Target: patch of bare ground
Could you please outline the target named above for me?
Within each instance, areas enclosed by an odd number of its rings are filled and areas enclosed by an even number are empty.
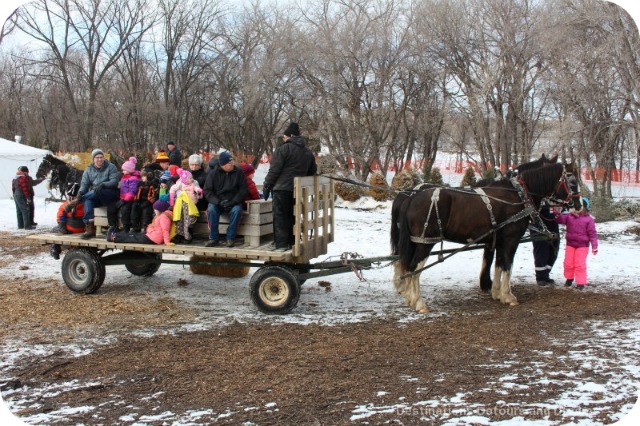
[[[360,405],[393,406],[400,401],[408,406],[432,398],[452,398],[458,393],[472,393],[474,402],[492,404],[499,400],[524,406],[558,398],[564,386],[540,384],[526,377],[518,379],[527,385],[502,393],[496,383],[506,374],[534,371],[540,376],[554,376],[560,371],[573,371],[596,382],[606,379],[601,372],[585,370],[569,352],[587,344],[592,333],[586,322],[592,320],[616,321],[636,316],[640,306],[638,294],[609,294],[523,285],[514,288],[521,305],[510,308],[493,301],[485,294],[473,299],[449,299],[447,315],[429,316],[413,322],[377,321],[337,326],[238,324],[218,329],[141,338],[124,333],[118,341],[80,357],[61,356],[33,357],[9,373],[14,377],[13,388],[61,384],[74,380],[88,385],[43,397],[17,415],[32,415],[68,407],[94,406],[90,413],[69,414],[63,422],[118,423],[121,417],[209,410],[197,422],[276,424],[344,424],[350,422],[354,409]],[[32,288],[33,295],[3,284],[0,295],[4,302],[16,303],[16,307],[0,316],[4,327],[13,333],[22,327],[46,327],[54,337],[70,323],[82,327],[96,327],[101,333],[145,324],[151,326],[186,320],[189,313],[172,301],[156,300],[136,293],[111,295],[107,291],[96,297],[71,297],[67,290]],[[398,413],[392,411],[362,420],[377,424],[398,421]],[[623,404],[634,402],[623,400],[598,415],[599,420],[610,423]],[[420,415],[399,418],[403,424],[420,424]],[[605,348],[593,347],[594,357],[611,357]],[[493,421],[513,416],[495,413]],[[528,419],[542,418],[542,414],[532,413]]]

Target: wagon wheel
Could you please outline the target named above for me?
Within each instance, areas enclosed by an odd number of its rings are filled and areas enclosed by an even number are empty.
[[[62,276],[65,283],[69,289],[77,293],[91,294],[96,292],[102,285],[106,276],[105,266],[102,260],[95,250],[84,248],[78,248],[69,251],[64,257],[62,264]]]
[[[257,271],[252,277],[250,281],[250,293],[252,301],[261,312],[268,314],[285,314],[291,311],[297,304],[300,292],[300,285],[294,273],[288,268],[281,266],[264,266]]]
[[[300,264],[295,264],[269,261],[264,263],[265,266],[281,266],[288,269],[293,269],[296,277],[301,287],[308,279],[300,279],[297,274],[303,274],[308,273],[312,270],[308,263]]]
[[[139,263],[129,263],[125,264],[125,268],[132,274],[138,276],[143,276],[150,277],[158,271],[160,267],[162,258],[162,254],[158,253],[141,253],[130,251],[123,251],[123,255],[127,254],[135,258],[139,259],[141,254],[146,258],[156,260],[159,262],[155,263],[147,263],[143,262]]]

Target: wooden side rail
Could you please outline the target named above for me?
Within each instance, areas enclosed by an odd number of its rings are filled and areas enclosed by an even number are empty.
[[[238,237],[243,237],[245,243],[250,247],[258,247],[265,244],[273,238],[273,227],[272,204],[271,200],[256,200],[247,202],[247,211],[243,213],[237,233]],[[207,239],[209,234],[208,223],[206,211],[201,211],[198,220],[194,226],[193,233],[195,237]],[[100,233],[108,227],[107,215],[107,211],[105,207],[100,207],[94,209],[94,222],[97,228],[97,232]],[[228,215],[224,214],[220,217],[219,234],[226,234],[229,223]]]

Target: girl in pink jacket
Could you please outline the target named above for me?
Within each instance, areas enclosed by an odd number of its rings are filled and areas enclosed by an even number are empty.
[[[171,240],[171,228],[173,221],[172,213],[168,202],[159,200],[153,204],[155,215],[151,223],[147,227],[146,232],[116,232],[116,227],[110,227],[107,233],[107,240],[112,242],[121,243],[158,244],[164,244],[168,246],[176,245]]]
[[[583,207],[580,211],[573,213],[555,215],[555,221],[560,224],[566,225],[566,245],[564,263],[564,275],[566,279],[565,285],[568,287],[572,285],[575,278],[576,287],[581,290],[587,285],[587,266],[586,261],[591,244],[592,254],[596,255],[598,251],[598,238],[596,230],[594,218],[590,215],[589,210],[590,203],[588,199],[583,197]]]

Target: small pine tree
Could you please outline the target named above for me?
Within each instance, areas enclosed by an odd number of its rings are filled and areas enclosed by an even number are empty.
[[[423,169],[423,173],[422,178],[423,182],[428,183],[430,183],[431,172],[432,168],[432,164],[429,162],[425,161]]]
[[[413,187],[414,187],[422,183],[423,183],[423,179],[418,169],[410,168],[406,171],[406,172],[410,174],[412,177],[413,183]]]
[[[461,187],[472,186],[477,182],[476,175],[475,177],[475,172],[471,166],[468,166],[466,170],[460,185]]]
[[[437,185],[444,185],[443,178],[439,168],[437,167],[432,167],[429,175],[429,179],[425,182],[430,183]]]
[[[494,169],[492,168],[487,168],[489,169],[485,169],[482,174],[482,179],[492,179],[496,178],[496,173]]]

